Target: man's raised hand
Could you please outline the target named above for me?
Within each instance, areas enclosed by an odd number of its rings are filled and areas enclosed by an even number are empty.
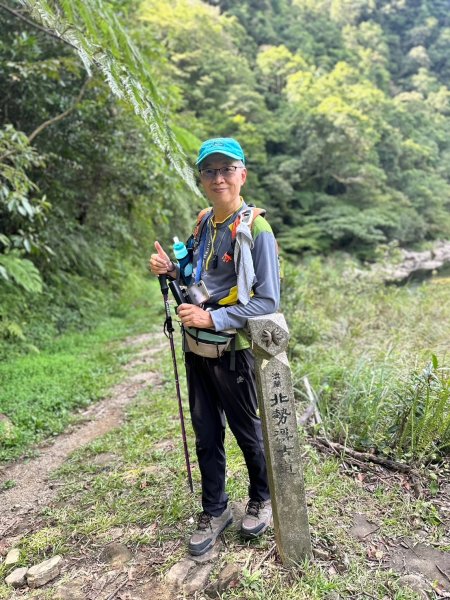
[[[175,267],[173,263],[158,241],[155,241],[154,245],[157,253],[151,255],[148,265],[150,271],[155,275],[165,275],[175,270]]]

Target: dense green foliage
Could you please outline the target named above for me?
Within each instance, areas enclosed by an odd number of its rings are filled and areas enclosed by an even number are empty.
[[[154,141],[147,125],[133,115],[130,107],[116,101],[97,72],[88,81],[82,67],[71,48],[0,10],[0,86],[3,92],[0,104],[0,295],[0,338],[19,340],[24,337],[24,329],[33,339],[33,320],[39,325],[44,320],[56,334],[69,326],[88,322],[107,291],[117,294],[123,287],[134,264],[144,265],[158,223],[158,235],[166,240],[173,229],[168,225],[178,216],[182,235],[187,232],[185,215],[190,214],[193,195]],[[147,57],[157,55],[153,45],[148,42],[146,46]]]
[[[53,337],[73,328],[92,327],[140,285],[144,266],[156,236],[167,246],[173,235],[186,236],[201,202],[187,164],[193,163],[200,140],[216,135],[237,136],[249,157],[245,199],[265,208],[288,261],[297,262],[311,254],[332,255],[335,250],[345,250],[359,259],[375,260],[380,244],[416,245],[450,237],[450,16],[442,1],[302,0],[227,1],[175,0],[64,0],[8,1],[0,10],[0,357],[47,348]],[[308,373],[319,392],[331,435],[359,446],[429,458],[435,452],[448,449],[448,379],[441,337],[431,341],[428,333],[449,317],[437,310],[448,303],[437,287],[431,295],[416,289],[411,302],[409,292],[362,285],[358,278],[347,282],[340,269],[313,262],[295,274],[285,302],[295,313],[294,338],[305,347],[293,361],[299,377]],[[323,335],[323,310],[338,310],[347,318],[353,340],[341,339],[334,349],[333,335]],[[413,332],[414,344],[403,338],[397,355],[386,346],[393,323]],[[386,327],[378,325],[377,310],[388,314]],[[360,341],[361,331],[373,342],[370,350]],[[428,327],[427,337],[411,321]],[[321,297],[327,308],[314,304]]]
[[[35,2],[21,1],[0,9],[0,85],[3,92],[0,104],[0,292],[0,335],[12,338],[23,337],[23,316],[42,288],[57,307],[63,295],[71,297],[75,321],[85,305],[69,291],[83,286],[118,287],[131,259],[143,264],[156,230],[165,242],[174,234],[187,234],[189,222],[200,202],[184,181],[193,184],[180,150],[183,146],[191,163],[200,139],[214,135],[238,136],[250,158],[247,199],[266,207],[286,254],[347,249],[364,258],[373,258],[376,245],[396,239],[403,246],[450,235],[450,141],[450,65],[445,46],[449,35],[449,17],[441,2],[388,2],[379,7],[371,0],[351,4],[346,0],[291,0],[235,3],[226,1],[142,0]]]
[[[388,287],[380,284],[379,275],[359,268],[355,260],[336,257],[332,260],[313,259],[301,270],[288,268],[284,285],[284,311],[289,322],[293,340],[290,349],[297,398],[310,403],[303,378],[307,377],[316,394],[325,429],[332,439],[362,450],[374,449],[389,455],[426,462],[450,451],[450,371],[448,363],[448,333],[450,329],[450,307],[447,301],[450,288],[450,279],[444,277],[416,286]]]
[[[195,125],[194,117],[202,123],[197,130],[206,135],[224,134],[239,137],[247,150],[252,174],[248,194],[252,200],[271,209],[270,214],[285,251],[297,253],[308,250],[325,252],[342,247],[370,258],[376,245],[396,238],[403,245],[450,234],[448,157],[450,128],[449,81],[444,40],[448,34],[449,17],[440,2],[389,2],[378,8],[369,0],[353,3],[345,0],[254,2],[209,1],[210,9],[202,2],[144,0],[140,11],[153,39],[160,40],[173,70],[172,77],[182,92],[179,110]]]

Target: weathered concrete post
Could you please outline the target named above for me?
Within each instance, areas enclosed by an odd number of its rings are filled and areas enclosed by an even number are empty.
[[[253,343],[259,407],[262,424],[273,512],[275,536],[279,552],[284,564],[291,565],[298,564],[306,557],[311,556],[311,545],[304,486],[299,437],[298,435],[291,372],[286,352],[290,335],[284,317],[281,312],[249,319],[248,324]]]

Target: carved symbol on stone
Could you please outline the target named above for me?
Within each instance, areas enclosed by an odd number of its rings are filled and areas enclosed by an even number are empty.
[[[282,330],[276,329],[272,332],[272,339],[274,344],[279,346],[283,339],[283,335],[281,331]]]
[[[272,340],[272,335],[270,331],[268,330],[263,330],[261,338],[263,343],[268,347],[271,344]]]
[[[263,343],[268,347],[269,347],[271,343],[275,343],[273,344],[278,345],[282,342],[283,336],[282,332],[278,329],[274,329],[272,332],[266,329],[262,331],[262,333],[261,338]]]

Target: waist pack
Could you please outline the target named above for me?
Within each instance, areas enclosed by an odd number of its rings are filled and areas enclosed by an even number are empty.
[[[214,358],[220,358],[228,348],[233,349],[236,331],[235,329],[231,330],[217,332],[210,329],[204,329],[183,327],[185,345],[185,349],[203,357]]]

